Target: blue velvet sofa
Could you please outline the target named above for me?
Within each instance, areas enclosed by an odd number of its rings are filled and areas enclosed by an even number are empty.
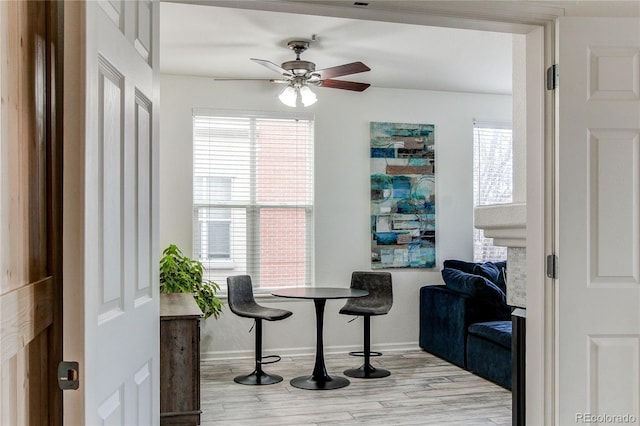
[[[419,344],[422,349],[498,384],[511,390],[511,340],[512,332],[510,315],[512,308],[506,304],[505,286],[506,262],[496,262],[474,263],[455,260],[446,260],[442,274],[445,285],[428,285],[420,288],[420,307]]]

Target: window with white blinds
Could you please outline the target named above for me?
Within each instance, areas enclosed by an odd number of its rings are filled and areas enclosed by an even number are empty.
[[[474,206],[512,202],[513,196],[513,165],[512,132],[511,124],[507,123],[480,121],[474,121],[473,141],[474,151]],[[474,261],[478,262],[496,260],[506,260],[507,256],[506,247],[499,247],[493,246],[491,238],[485,238],[482,230],[474,228]]]
[[[243,274],[251,275],[254,286],[259,288],[292,287],[310,285],[312,280],[313,215],[313,120],[311,116],[298,114],[242,113],[225,111],[193,110],[193,257],[204,263],[206,277],[225,287],[227,276]]]

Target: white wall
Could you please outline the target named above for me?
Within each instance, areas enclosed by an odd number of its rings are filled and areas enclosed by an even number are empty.
[[[318,102],[306,110],[315,114],[315,281],[317,285],[349,286],[351,271],[370,270],[369,143],[369,121],[377,121],[434,124],[436,129],[436,253],[439,265],[447,258],[472,259],[473,212],[472,183],[472,119],[510,120],[512,113],[511,96],[369,88],[363,93],[317,88]],[[175,243],[191,254],[191,126],[192,108],[211,108],[289,111],[276,97],[282,86],[259,82],[216,82],[209,78],[163,75],[161,81],[160,145],[160,247]],[[439,270],[392,270],[394,287],[394,305],[389,315],[372,319],[372,345],[377,348],[417,348],[418,332],[418,292],[421,285],[442,283]],[[265,324],[264,353],[312,353],[315,342],[315,319],[312,302],[266,298],[261,303],[292,310],[295,316],[283,321]],[[234,315],[226,308],[220,320],[206,320],[202,326],[202,357],[206,358],[245,355],[253,356],[253,334],[248,333],[252,321]],[[336,314],[344,301],[328,301],[325,312],[325,352],[351,350],[361,346],[362,320],[347,324],[350,318]]]

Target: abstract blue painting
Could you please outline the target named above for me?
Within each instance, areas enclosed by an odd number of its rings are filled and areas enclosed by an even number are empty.
[[[371,198],[371,255],[372,269],[399,268],[434,268],[436,264],[436,244],[435,175],[435,126],[431,124],[422,124],[370,122]]]

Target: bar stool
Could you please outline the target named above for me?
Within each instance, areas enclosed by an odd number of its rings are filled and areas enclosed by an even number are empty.
[[[245,275],[227,277],[228,299],[228,303],[232,312],[241,317],[252,318],[255,320],[255,369],[251,374],[234,377],[236,383],[248,385],[265,385],[278,383],[284,379],[281,376],[268,374],[262,370],[262,365],[274,363],[280,361],[281,357],[277,355],[262,356],[262,320],[273,321],[281,320],[287,318],[292,315],[291,311],[281,309],[264,307],[256,303],[254,297],[252,284],[250,276]]]
[[[351,288],[367,290],[369,294],[362,298],[349,299],[339,312],[340,314],[362,316],[364,317],[364,347],[363,351],[356,351],[348,353],[352,356],[364,356],[364,364],[358,368],[345,370],[344,374],[350,377],[357,378],[381,378],[391,375],[388,370],[374,368],[369,361],[371,357],[380,356],[381,352],[372,352],[370,348],[370,322],[371,316],[386,315],[389,311],[393,303],[392,288],[392,278],[390,273],[386,272],[363,272],[357,271],[352,273]]]

